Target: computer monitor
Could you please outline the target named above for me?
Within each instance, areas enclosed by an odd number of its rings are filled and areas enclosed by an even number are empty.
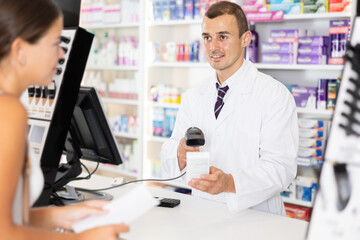
[[[54,183],[50,184],[53,193],[60,191],[57,195],[64,198],[59,202],[59,198],[50,198],[50,204],[72,203],[91,198],[111,200],[112,196],[107,193],[84,194],[77,192],[75,196],[63,191],[65,185],[75,179],[82,171],[80,159],[92,161],[99,163],[104,163],[116,165],[122,164],[122,158],[117,145],[116,141],[104,112],[102,105],[97,92],[93,87],[81,87],[77,99],[64,146],[64,152],[66,155],[66,161],[60,164],[55,178]]]
[[[53,186],[53,191],[56,191],[62,188],[69,182],[75,179],[82,171],[80,159],[116,165],[122,164],[122,158],[115,138],[112,132],[104,111],[96,89],[91,87],[81,87],[78,96],[64,146],[64,153],[66,153],[67,159],[67,163],[61,163],[58,170]],[[96,198],[112,199],[112,195],[98,193]],[[84,200],[85,197],[79,194],[79,200]]]

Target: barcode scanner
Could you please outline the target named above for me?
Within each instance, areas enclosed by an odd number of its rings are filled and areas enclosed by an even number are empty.
[[[196,147],[202,146],[205,144],[205,140],[203,132],[200,129],[196,127],[189,127],[185,134],[185,141],[187,146]]]

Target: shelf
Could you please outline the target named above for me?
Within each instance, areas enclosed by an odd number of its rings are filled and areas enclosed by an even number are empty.
[[[284,197],[282,197],[283,202],[286,203],[302,206],[311,208],[313,207],[313,203],[311,202],[304,201],[295,199],[291,199]]]
[[[325,19],[323,20],[330,19],[349,18],[351,17],[351,13],[349,12],[331,12],[329,13],[317,13],[299,14],[292,14],[294,15],[289,14],[285,14],[284,17],[284,21],[291,20],[300,20],[315,19],[313,20],[320,19]]]
[[[178,20],[160,21],[153,21],[149,23],[149,26],[174,26],[179,25],[177,26],[186,25],[197,25],[202,23],[202,19],[190,19],[188,20]]]
[[[303,65],[297,64],[270,64],[256,63],[254,64],[257,69],[276,70],[312,70],[325,71],[323,70],[330,71],[340,71],[343,69],[343,65],[307,65],[301,64]],[[206,68],[211,66],[206,62],[154,62],[149,65],[151,67],[169,67],[190,68]]]
[[[298,114],[302,115],[306,115],[313,116],[321,118],[331,119],[331,118],[333,115],[334,111],[328,110],[323,110],[311,109],[301,108],[297,108],[297,110]]]
[[[138,23],[119,23],[117,24],[89,24],[81,25],[82,28],[89,29],[101,29],[108,28],[106,29],[113,28],[129,28],[138,27],[141,25]]]
[[[260,69],[273,70],[312,70],[325,71],[323,70],[330,71],[340,71],[343,69],[343,65],[307,65],[301,64],[303,65],[297,64],[271,64],[255,63],[256,68]]]
[[[112,98],[101,98],[104,103],[112,103],[117,104],[132,105],[137,106],[139,105],[139,101],[137,100],[122,99]]]
[[[167,108],[173,108],[178,109],[180,108],[180,104],[168,103],[151,102],[149,102],[151,101],[147,102],[147,105],[151,107]]]
[[[146,139],[148,141],[158,142],[161,143],[165,143],[169,138],[164,137],[152,136],[147,136]]]
[[[139,67],[137,66],[88,66],[87,65],[86,70],[96,70],[101,71],[101,70],[118,71],[138,71],[139,69]]]
[[[138,139],[139,137],[139,135],[138,134],[134,134],[128,133],[118,132],[120,133],[114,133],[115,136],[118,137],[132,139]]]
[[[332,12],[330,13],[319,13],[297,14],[285,14],[283,20],[283,21],[302,20],[312,20],[323,19],[325,20],[329,19],[350,18],[352,13],[348,12]],[[186,25],[197,25],[202,23],[202,19],[190,19],[188,20],[179,20],[157,21],[153,21],[149,23],[149,26],[153,27],[154,26],[174,26],[179,25],[177,26]],[[259,23],[264,23],[268,24],[272,22],[256,22]]]
[[[154,62],[149,65],[151,67],[174,67],[187,68],[191,67],[194,68],[198,67],[199,68],[203,68],[211,66],[206,62]]]

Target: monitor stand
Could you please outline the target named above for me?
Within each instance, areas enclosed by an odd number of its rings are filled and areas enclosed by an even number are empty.
[[[71,205],[79,203],[88,200],[108,200],[108,201],[113,199],[113,197],[111,194],[103,192],[89,191],[83,191],[85,190],[80,191],[76,190],[77,189],[71,186],[67,185],[66,185],[64,190],[61,190],[57,191],[57,194],[61,200],[61,202],[65,205]]]

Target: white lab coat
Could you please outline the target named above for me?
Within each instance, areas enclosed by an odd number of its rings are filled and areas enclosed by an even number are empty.
[[[172,136],[162,147],[161,153],[162,169],[164,174],[172,177],[180,175],[177,158],[177,147],[180,140],[184,135],[187,129],[192,126],[199,127],[205,135],[205,144],[199,151],[210,152],[210,166],[214,166],[233,175],[236,193],[223,193],[215,195],[193,190],[193,195],[226,203],[230,211],[235,212],[248,208],[284,215],[284,206],[279,192],[286,189],[296,175],[297,169],[296,161],[298,146],[298,127],[296,107],[293,97],[283,84],[275,80],[271,77],[258,71],[251,62],[245,60],[241,68],[225,82],[229,84],[229,89],[224,98],[225,104],[216,120],[214,113],[214,107],[217,95],[215,84],[216,80],[216,74],[203,82],[195,88],[188,90],[183,96]]]

